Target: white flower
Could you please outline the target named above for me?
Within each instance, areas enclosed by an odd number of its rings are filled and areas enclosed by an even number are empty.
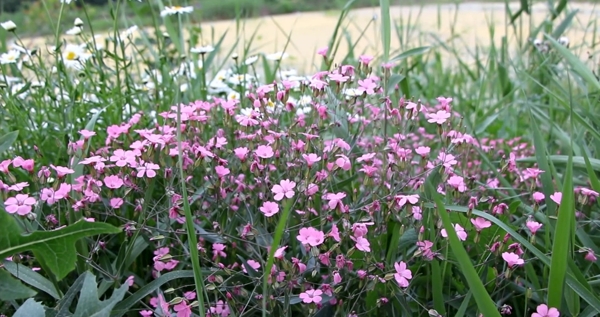
[[[16,30],[17,26],[12,20],[11,20],[4,22],[0,23],[0,24],[5,30],[10,32]]]
[[[285,59],[289,56],[287,53],[283,52],[277,52],[275,53],[266,55],[266,57],[268,60],[279,61]]]
[[[184,7],[178,6],[175,6],[171,7],[166,7],[162,10],[160,14],[162,18],[163,17],[173,15],[193,12],[194,7],[190,6]]]
[[[74,22],[74,26],[78,27],[82,27],[84,24],[84,23],[80,18],[76,18]]]
[[[133,25],[124,31],[121,35],[126,38],[130,37],[133,33],[134,32],[138,30],[138,26],[137,25]]]
[[[298,105],[301,106],[307,106],[312,105],[312,97],[309,95],[304,95],[302,96],[301,96],[298,102]]]
[[[63,49],[62,54],[64,63],[66,67],[79,70],[83,68],[83,63],[92,56],[85,48],[85,44],[81,45],[67,44]]]
[[[240,100],[240,95],[239,93],[235,91],[232,91],[227,94],[227,100],[229,101],[236,100]]]
[[[252,75],[246,74],[233,74],[228,78],[228,82],[233,85],[235,85],[235,86],[244,84],[244,86],[249,87],[253,80],[254,79]]]
[[[351,97],[357,97],[362,95],[362,91],[352,88],[348,88],[350,89],[345,89],[343,92],[346,96]]]
[[[214,51],[214,47],[210,45],[205,46],[195,47],[190,50],[192,53],[203,54],[209,53],[213,51]]]
[[[566,37],[561,37],[556,41],[560,44],[566,47],[568,47],[570,42],[568,38]]]
[[[12,49],[14,50],[10,50],[6,53],[2,53],[4,54],[0,55],[0,64],[7,64],[16,63],[20,55],[20,52],[16,50]]]
[[[70,4],[72,0],[60,0],[61,3]]]
[[[258,56],[255,55],[250,57],[245,60],[244,64],[248,66],[253,64],[258,60]]]
[[[65,32],[68,35],[77,35],[81,34],[82,30],[82,28],[78,26],[76,26],[70,29]]]

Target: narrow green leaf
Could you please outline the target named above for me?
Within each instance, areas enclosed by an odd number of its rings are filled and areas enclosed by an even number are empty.
[[[443,282],[442,276],[439,263],[437,259],[431,260],[432,278],[432,287],[433,295],[434,307],[438,313],[442,315],[446,315],[445,307],[444,303]]]
[[[426,183],[429,193],[435,193],[433,196],[439,217],[442,219],[443,225],[447,232],[451,248],[458,262],[460,268],[466,279],[470,289],[472,290],[479,309],[485,317],[501,317],[494,302],[485,288],[472,263],[470,258],[464,248],[458,237],[444,205],[439,195],[435,191],[431,183],[427,182]]]
[[[127,284],[122,284],[121,287],[113,291],[111,297],[103,301],[99,300],[96,278],[91,272],[86,272],[83,284],[74,315],[74,317],[87,317],[91,316],[98,317],[109,317],[111,312],[115,305],[123,299],[129,287]]]
[[[394,74],[390,76],[390,77],[387,84],[387,95],[391,95],[395,89],[395,87],[406,77],[403,75],[398,74]]]
[[[17,139],[19,132],[20,131],[12,131],[0,137],[0,153],[2,153],[9,149]]]
[[[4,270],[0,269],[0,301],[8,301],[29,298],[35,296],[37,292],[29,288],[24,285],[18,280],[12,277],[11,274]]]
[[[547,159],[555,165],[566,165],[570,157],[566,155],[550,155]],[[582,168],[587,168],[587,166],[585,158],[580,156],[574,156],[572,159],[573,167]],[[600,173],[600,160],[593,158],[589,158],[590,168],[595,171]],[[517,159],[517,162],[533,163],[537,162],[537,158],[533,157],[527,157],[525,158]]]
[[[383,46],[384,51],[383,52],[383,61],[386,62],[388,61],[390,51],[391,35],[391,29],[390,8],[390,4],[389,0],[380,0],[381,20],[381,38]]]
[[[48,267],[55,276],[59,281],[75,268],[76,256],[75,243],[83,238],[96,235],[103,234],[119,233],[121,230],[107,223],[95,222],[89,222],[81,220],[72,225],[53,231],[39,231],[26,235],[22,235],[22,230],[17,224],[12,216],[3,210],[0,210],[0,258],[5,258],[24,251],[32,251],[37,259],[43,260]]]
[[[574,200],[572,156],[569,156],[569,160],[564,178],[562,194],[562,199],[559,207],[558,218],[553,239],[553,245],[548,289],[548,305],[560,309],[563,296],[563,290],[567,268],[573,228],[574,214],[575,207]]]
[[[552,33],[552,38],[556,39],[563,35],[564,33],[572,23],[573,20],[575,16],[575,15],[580,11],[576,9],[572,11],[571,11],[560,24],[556,27]]]
[[[424,47],[419,47],[408,50],[391,59],[390,61],[399,61],[407,58],[410,57],[421,55],[427,52],[431,47],[429,46],[422,46]]]
[[[564,46],[560,44],[550,36],[546,34],[545,36],[548,41],[552,46],[567,62],[576,73],[580,76],[592,87],[596,89],[600,89],[600,83],[588,66],[587,66],[581,61],[579,57],[575,56],[571,51]]]
[[[47,279],[40,274],[34,271],[30,268],[21,264],[14,263],[14,262],[5,260],[3,263],[4,268],[14,276],[23,282],[33,287],[46,293],[56,299],[60,299],[61,296],[59,295],[51,281]]]
[[[466,295],[461,304],[455,316],[456,317],[464,317],[467,309],[471,300],[472,295],[472,291],[469,290]]]

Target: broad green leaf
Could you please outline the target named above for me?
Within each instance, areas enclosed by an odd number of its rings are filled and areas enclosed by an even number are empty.
[[[129,287],[126,283],[119,288],[114,291],[109,299],[103,301],[99,300],[96,278],[91,272],[86,272],[74,315],[74,317],[109,317],[113,308],[123,299]]]
[[[21,264],[18,264],[11,261],[4,261],[3,265],[5,269],[9,272],[14,276],[23,282],[37,289],[42,291],[56,299],[60,299],[61,297],[52,283],[52,282],[47,279],[40,274],[34,271],[30,268]]]
[[[107,223],[95,222],[89,222],[81,220],[72,225],[53,231],[38,231],[24,236],[22,230],[11,215],[0,209],[0,258],[5,258],[21,252],[32,251],[37,260],[44,262],[47,267],[56,278],[59,281],[75,268],[76,256],[75,243],[83,238],[103,234],[115,234],[121,232],[121,230]]]
[[[29,298],[14,314],[13,317],[44,317],[45,315],[45,310],[41,303],[37,302],[33,299]]]
[[[4,270],[0,269],[0,301],[9,301],[13,300],[29,298],[35,296],[37,292],[29,288],[24,285],[18,280],[12,277],[11,274]]]
[[[0,153],[2,153],[9,149],[17,139],[19,132],[20,131],[12,131],[0,137]]]
[[[472,263],[470,258],[459,239],[444,205],[440,197],[430,183],[426,181],[426,185],[430,193],[434,193],[433,196],[438,215],[442,220],[443,225],[447,232],[451,248],[458,262],[458,265],[466,279],[470,289],[473,293],[475,300],[480,311],[487,317],[500,317],[497,307],[484,286]]]
[[[567,265],[569,256],[569,251],[571,247],[571,240],[574,222],[574,196],[572,170],[572,156],[569,156],[569,160],[564,178],[561,202],[559,206],[557,223],[553,240],[552,254],[548,290],[548,305],[552,307],[560,308],[563,295],[563,290],[567,269]]]
[[[403,75],[398,74],[394,74],[390,76],[390,77],[387,84],[387,94],[390,95],[392,94],[395,89],[396,85],[397,85],[406,77]]]
[[[399,61],[405,59],[409,57],[421,55],[427,52],[431,47],[427,46],[422,46],[424,47],[419,47],[408,50],[391,59],[391,61]]]

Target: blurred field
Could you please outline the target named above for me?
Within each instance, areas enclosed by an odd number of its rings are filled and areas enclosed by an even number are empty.
[[[477,44],[484,46],[492,40],[498,45],[506,35],[509,43],[514,43],[515,33],[507,20],[503,3],[467,3],[457,5],[448,4],[417,6],[395,6],[390,9],[393,22],[396,26],[396,34],[392,34],[392,50],[395,54],[417,46],[438,44],[440,40],[459,48],[463,47],[465,56]],[[239,38],[237,49],[240,54],[254,32],[258,33],[253,41],[251,53],[273,53],[284,49],[289,35],[291,39],[286,51],[290,56],[283,65],[295,68],[302,72],[313,71],[320,61],[315,53],[317,49],[327,45],[340,15],[336,11],[289,14],[243,20],[236,31],[236,20],[208,22],[201,24],[205,43],[212,44],[227,31],[222,47],[222,52],[228,52]],[[342,28],[352,43],[357,43],[353,51],[357,54],[376,54],[380,52],[380,22],[378,18],[381,9],[376,7],[352,10],[342,24]],[[598,5],[590,3],[571,3],[568,8],[579,11],[566,35],[571,40],[571,47],[581,48],[580,52],[585,53],[587,47],[591,47],[595,35],[588,30],[598,29],[594,24],[600,13]],[[533,6],[530,25],[538,25],[547,15],[547,4],[539,3]],[[25,39],[25,43],[38,48],[53,42],[47,38],[39,37]],[[343,39],[336,59],[341,59],[348,51],[347,41]],[[519,25],[519,34],[525,38],[529,36],[530,29],[528,25]],[[521,4],[517,2],[510,4],[511,12],[516,12]],[[490,28],[494,28],[494,32],[490,32]]]

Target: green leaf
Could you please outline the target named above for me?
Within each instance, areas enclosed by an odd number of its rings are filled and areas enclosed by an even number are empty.
[[[79,298],[75,312],[74,317],[109,317],[112,310],[115,305],[123,299],[129,287],[127,284],[122,284],[120,288],[115,290],[110,298],[103,301],[99,300],[96,278],[91,272],[86,272]]]
[[[419,47],[408,50],[402,53],[390,60],[391,61],[397,61],[405,59],[409,57],[421,55],[428,51],[431,47],[429,46],[422,46],[424,47]]]
[[[438,313],[442,315],[446,315],[444,303],[443,284],[443,280],[439,263],[438,259],[434,259],[431,263],[432,275],[432,289],[433,293],[434,307]]]
[[[574,200],[573,177],[572,175],[573,171],[572,157],[570,154],[564,179],[561,203],[559,204],[558,218],[553,239],[552,256],[551,261],[548,291],[548,306],[555,307],[560,309],[563,296],[563,290],[566,274],[574,222],[574,213],[575,207]]]
[[[51,281],[47,279],[40,274],[34,271],[30,268],[21,264],[18,264],[11,261],[4,261],[3,265],[5,269],[9,272],[14,276],[23,282],[37,289],[42,291],[56,299],[60,299],[61,296],[58,293]]]
[[[37,260],[45,262],[44,263],[58,281],[62,279],[75,268],[76,256],[75,243],[81,239],[86,237],[104,234],[119,233],[121,230],[107,223],[79,221],[74,224],[55,231],[39,231],[26,235],[22,235],[22,230],[11,215],[2,210],[0,213],[0,258],[5,258],[24,251],[32,251]]]
[[[20,131],[12,131],[0,137],[0,153],[2,153],[9,149],[17,139],[19,132]]]
[[[470,289],[473,293],[478,307],[484,316],[489,317],[501,317],[494,302],[485,288],[472,263],[470,258],[459,239],[454,228],[447,211],[441,199],[430,182],[426,182],[427,190],[434,195],[433,196],[439,217],[442,219],[443,225],[447,232],[450,245],[453,252],[458,262],[458,265],[466,279]]]
[[[45,312],[44,308],[41,303],[37,302],[34,299],[30,298],[14,313],[13,317],[43,317],[45,316]]]
[[[111,317],[120,317],[128,313],[132,307],[163,285],[173,280],[185,278],[193,278],[194,274],[192,270],[185,270],[183,271],[175,271],[167,273],[154,280],[141,288],[136,292],[130,296],[120,302],[114,307]],[[202,274],[208,275],[213,274],[214,271],[207,270]]]
[[[532,253],[547,266],[551,266],[551,259],[543,252],[533,245],[525,238],[519,234],[508,225],[494,216],[479,210],[473,209],[472,214],[476,216],[481,217],[488,220],[502,229],[523,246]],[[590,286],[582,281],[579,281],[571,271],[578,268],[574,266],[567,272],[566,279],[566,283],[586,302],[598,313],[600,314],[600,299],[591,290]],[[468,212],[468,208],[461,206],[445,206],[448,210],[466,213]]]
[[[553,47],[567,62],[576,73],[587,82],[590,86],[600,90],[600,83],[588,66],[587,66],[581,61],[579,57],[575,56],[571,51],[564,46],[560,44],[550,36],[546,34],[545,37]]]
[[[556,39],[563,35],[564,33],[572,23],[572,21],[575,16],[578,12],[580,10],[575,10],[571,11],[560,24],[556,27],[552,33],[552,37]]]
[[[37,292],[29,288],[24,285],[18,280],[14,278],[6,271],[0,269],[0,301],[9,301],[13,300],[29,298],[35,296]]]
[[[390,95],[395,89],[396,85],[397,85],[406,77],[403,75],[398,74],[394,74],[390,76],[390,77],[387,84],[387,94]]]
[[[386,62],[389,57],[391,38],[391,30],[390,7],[390,0],[380,0],[381,20],[381,38],[384,51],[383,52],[383,61]]]

